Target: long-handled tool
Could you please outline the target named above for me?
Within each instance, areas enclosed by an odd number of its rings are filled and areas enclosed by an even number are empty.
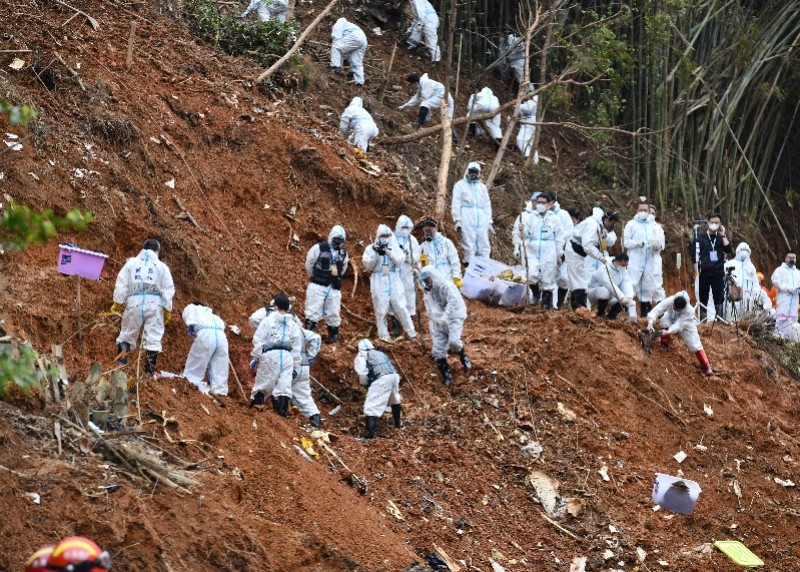
[[[339,404],[344,402],[335,394],[327,388],[313,376],[309,374],[310,379],[318,386],[329,395],[335,399]]]

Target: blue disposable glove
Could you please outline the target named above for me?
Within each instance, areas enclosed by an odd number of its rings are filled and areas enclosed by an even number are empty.
[[[195,325],[188,325],[186,329],[187,332],[189,336],[194,337],[195,337],[196,333],[195,329]]]
[[[293,370],[292,375],[292,379],[296,379],[298,376],[299,375],[297,371],[295,370]]]
[[[255,358],[250,361],[249,366],[251,373],[255,373],[256,367],[258,362],[257,361]]]

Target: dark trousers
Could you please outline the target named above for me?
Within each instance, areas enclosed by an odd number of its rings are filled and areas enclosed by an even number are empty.
[[[710,275],[707,273],[701,272],[699,278],[699,302],[704,305],[708,304],[709,290],[712,290],[714,305],[723,304],[724,300],[723,287],[724,289],[724,275]]]

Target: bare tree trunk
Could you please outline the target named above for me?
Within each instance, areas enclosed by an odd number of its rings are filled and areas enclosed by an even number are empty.
[[[545,42],[540,57],[539,81],[540,85],[545,83],[547,70],[547,55],[552,43],[552,33],[553,27],[556,21],[556,11],[554,11],[548,25]],[[531,146],[530,155],[525,159],[524,168],[528,168],[535,158],[538,151],[538,147],[541,136],[541,128],[537,127],[534,134],[534,139]],[[542,122],[544,115],[544,102],[537,106],[536,122]]]
[[[445,93],[440,105],[442,136],[442,153],[439,170],[435,209],[435,217],[442,229],[447,195],[449,170],[452,151],[451,121],[448,111],[448,101],[450,96],[451,68],[453,56],[453,47],[456,18],[456,0],[450,0],[450,15],[448,35]]]

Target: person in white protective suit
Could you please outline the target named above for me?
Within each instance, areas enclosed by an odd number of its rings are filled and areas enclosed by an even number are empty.
[[[480,179],[481,167],[477,162],[471,162],[467,167],[463,178],[455,183],[452,193],[451,212],[456,232],[460,234],[464,264],[468,265],[472,256],[487,257],[491,256],[491,249],[489,241],[489,234],[494,232],[493,227],[492,208],[487,187]]]
[[[623,308],[627,309],[630,322],[634,324],[637,320],[633,286],[632,282],[628,273],[629,257],[626,253],[620,253],[614,257],[611,264],[603,265],[592,274],[588,289],[588,300],[597,306],[597,317],[606,317],[611,320],[615,320]]]
[[[409,50],[416,50],[423,42],[430,53],[432,63],[438,63],[441,59],[441,51],[438,44],[438,36],[439,18],[434,8],[428,0],[410,0],[413,18],[411,23],[407,31],[407,42]]]
[[[288,0],[251,0],[246,10],[242,13],[241,18],[247,18],[251,13],[255,12],[259,21],[263,22],[272,19],[282,22],[286,22],[286,15],[288,7]]]
[[[636,216],[625,224],[623,239],[623,245],[627,251],[630,260],[628,272],[632,281],[635,294],[640,304],[640,314],[643,318],[648,314],[652,306],[657,287],[655,277],[655,254],[664,249],[663,235],[659,235],[655,222],[651,219],[649,202],[642,196],[638,203]]]
[[[653,298],[653,304],[657,303],[663,300],[666,296],[663,284],[663,267],[662,254],[666,246],[664,229],[662,225],[656,221],[657,215],[657,209],[654,204],[650,204],[650,220],[655,223],[655,230],[656,236],[665,247],[660,251],[653,253],[653,260],[655,268],[654,273],[655,282],[656,286]]]
[[[326,241],[321,241],[310,248],[306,257],[305,268],[310,280],[306,291],[305,308],[305,328],[314,331],[318,322],[324,318],[326,322],[328,331],[327,343],[336,343],[339,337],[341,302],[342,275],[346,272],[349,260],[347,251],[344,246],[346,235],[344,228],[337,224],[331,230]]]
[[[438,110],[445,95],[445,88],[443,84],[428,77],[427,72],[421,76],[417,74],[410,74],[406,79],[412,86],[416,86],[417,90],[415,94],[404,104],[398,107],[398,110],[403,110],[408,107],[419,104],[418,118],[410,124],[414,126],[422,127],[431,117],[431,110]],[[448,93],[447,106],[449,119],[453,117],[454,104],[452,94]],[[458,138],[453,127],[452,132],[453,141],[457,142]]]
[[[367,46],[367,39],[365,33],[356,25],[350,22],[345,18],[339,18],[332,28],[331,65],[331,71],[338,72],[341,68],[343,59],[350,63],[356,85],[360,86],[364,85],[364,59]]]
[[[520,40],[515,34],[510,33],[500,40],[500,58],[504,58],[505,68],[511,71],[514,79],[520,85],[524,82],[525,60],[525,52],[524,39]]]
[[[551,209],[556,215],[561,223],[562,231],[562,235],[564,238],[564,249],[566,246],[566,242],[572,236],[576,224],[580,223],[580,213],[579,209],[572,207],[566,210],[561,208],[559,203],[556,201]],[[563,248],[558,257],[559,266],[557,280],[556,308],[560,310],[564,308],[565,301],[570,289],[569,277],[567,267],[565,260],[565,252]]]
[[[470,117],[494,112],[500,107],[500,103],[497,97],[489,87],[484,87],[482,90],[475,94],[470,95],[467,108]],[[503,137],[501,126],[501,114],[499,113],[493,117],[482,122],[486,127],[490,136],[499,143]],[[469,126],[469,133],[479,136],[482,136],[485,132],[481,123],[475,122],[471,122]]]
[[[267,396],[272,396],[274,409],[279,415],[286,417],[290,400],[292,396],[292,381],[300,374],[302,334],[294,316],[288,312],[291,308],[288,295],[278,294],[270,304],[274,309],[260,323],[253,337],[253,349],[250,355],[255,358],[251,363],[251,370],[257,366],[255,381],[251,393],[250,406],[264,404]]]
[[[452,381],[452,374],[448,362],[448,353],[457,353],[464,369],[471,370],[471,364],[461,339],[464,323],[467,317],[466,305],[458,289],[453,282],[445,277],[433,265],[428,265],[422,268],[419,277],[420,284],[424,292],[424,301],[429,320],[429,331],[432,341],[432,355],[442,376],[443,383],[448,387]]]
[[[606,247],[602,254],[606,262],[610,261],[611,257],[609,252],[615,245],[618,239],[617,235],[614,229],[608,231],[605,241]],[[587,256],[584,260],[587,268],[588,276],[590,276],[602,266],[601,261],[597,259]],[[592,212],[600,214],[598,216],[602,217],[603,211],[601,207],[594,206]]]
[[[757,303],[760,297],[761,289],[756,268],[751,260],[751,249],[747,243],[742,242],[737,246],[734,259],[725,262],[726,275],[730,276],[741,289],[742,297],[740,301],[733,302],[727,299],[724,302],[724,310],[725,318],[729,320],[739,319],[757,310],[762,310],[761,305]]]
[[[532,151],[535,137],[537,116],[538,94],[521,103],[518,114],[518,120],[520,125],[516,140],[516,146],[525,158],[529,157]],[[533,163],[538,165],[539,161],[538,149],[536,150],[534,156]],[[532,84],[529,88],[530,92],[536,90]]]
[[[703,348],[697,328],[694,309],[690,303],[689,296],[685,291],[681,291],[676,294],[665,299],[654,307],[647,316],[648,324],[647,329],[653,333],[656,321],[660,319],[661,337],[660,341],[662,350],[668,350],[672,335],[680,334],[687,346],[696,356],[704,373],[712,376],[713,371]]]
[[[384,224],[380,224],[377,229],[374,243],[366,247],[362,260],[365,271],[371,272],[370,284],[378,337],[384,341],[391,341],[387,324],[387,316],[390,308],[399,322],[409,339],[415,339],[417,334],[406,306],[406,293],[399,275],[399,270],[404,264],[404,254],[390,228]]]
[[[800,324],[798,324],[798,303],[800,299],[800,272],[797,268],[797,254],[793,251],[789,251],[785,256],[784,263],[773,272],[771,282],[777,291],[776,302],[776,332],[779,337],[792,342],[800,342]]]
[[[368,388],[367,394],[364,405],[365,425],[365,431],[359,438],[363,440],[374,438],[378,420],[390,405],[395,428],[402,428],[401,411],[401,399],[399,391],[400,378],[389,358],[384,352],[375,349],[373,343],[366,339],[362,339],[358,344],[358,352],[354,362],[354,369],[358,376],[360,384]]]
[[[608,264],[607,253],[609,235],[620,218],[617,212],[612,211],[604,212],[600,207],[594,207],[592,216],[588,217],[576,226],[572,236],[565,248],[565,260],[568,266],[568,274],[570,279],[571,299],[571,306],[574,311],[580,307],[586,307],[588,299],[587,290],[591,276],[590,269],[587,259],[598,262],[598,266]]]
[[[353,144],[364,152],[368,152],[371,141],[378,135],[379,131],[371,115],[363,106],[363,101],[361,97],[354,97],[341,116],[339,128],[339,132],[342,137],[347,137],[349,142]]]
[[[424,240],[421,244],[420,266],[432,265],[444,276],[451,279],[460,291],[463,284],[461,267],[461,263],[455,246],[451,240],[438,231],[438,224],[435,219],[428,217],[421,221]]]
[[[300,327],[301,339],[301,355],[300,368],[298,374],[292,381],[292,399],[302,413],[308,418],[311,425],[316,428],[320,428],[321,424],[320,412],[313,398],[310,383],[310,368],[319,352],[321,347],[321,336],[315,332],[302,328],[300,318],[294,315],[296,324]]]
[[[195,301],[185,307],[182,313],[182,317],[187,327],[187,332],[194,340],[186,360],[183,376],[202,392],[220,396],[226,396],[228,392],[229,354],[229,347],[225,332],[225,323],[221,318],[214,314],[211,308],[199,302]],[[208,382],[204,381],[207,374]]]
[[[526,207],[516,219],[513,227],[512,240],[515,258],[525,265],[528,282],[531,286],[532,301],[537,304],[541,298],[542,309],[547,310],[555,309],[553,295],[557,288],[558,260],[563,251],[565,238],[562,232],[562,224],[558,217],[550,208],[555,198],[549,191],[534,193]]]
[[[414,224],[408,215],[401,215],[396,222],[395,237],[399,246],[403,252],[403,263],[397,270],[405,293],[406,305],[409,314],[412,318],[416,315],[417,309],[416,287],[414,274],[418,269],[421,253],[421,249],[415,236],[411,234]],[[393,323],[393,335],[399,335],[401,324],[392,317]]]
[[[141,331],[143,330],[143,340],[142,345],[146,352],[146,360],[145,369],[148,375],[154,376],[158,355],[162,349],[161,343],[165,327],[171,316],[175,289],[170,269],[159,259],[160,243],[154,239],[149,239],[144,242],[141,252],[134,258],[129,258],[118,274],[113,295],[112,313],[119,313],[124,306],[120,332],[116,340],[119,357],[118,365],[128,364],[128,353],[135,348]]]

